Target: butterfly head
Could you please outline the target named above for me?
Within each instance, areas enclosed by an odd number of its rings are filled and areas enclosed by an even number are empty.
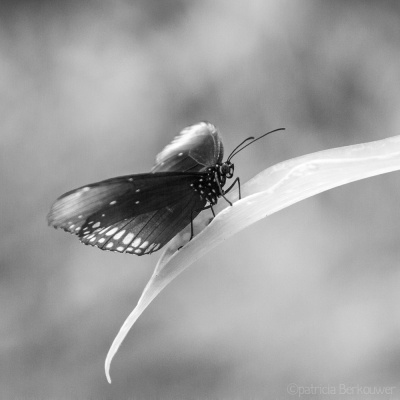
[[[220,176],[223,176],[229,179],[233,177],[234,171],[234,164],[229,161],[229,160],[227,161],[222,163],[219,167],[219,171]]]

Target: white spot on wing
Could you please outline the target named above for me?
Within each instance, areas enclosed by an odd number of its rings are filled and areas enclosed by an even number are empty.
[[[140,244],[140,248],[144,248],[148,246],[147,245],[150,243],[148,241],[144,241],[142,244],[141,246]]]
[[[100,243],[104,243],[106,239],[105,238],[101,238],[97,241]]]
[[[91,189],[88,187],[84,187],[82,190],[82,192],[87,192]]]
[[[119,239],[124,235],[125,231],[126,230],[121,230],[123,231],[118,232],[113,238],[117,240]]]
[[[112,201],[108,204],[113,205],[114,205],[118,202],[114,200],[115,201]]]
[[[93,227],[94,228],[98,228],[100,226],[100,222],[98,222],[94,224]]]
[[[106,246],[106,248],[112,248],[114,244],[113,242],[109,242]]]
[[[148,252],[150,252],[155,248],[156,244],[154,243],[152,243],[147,249]]]
[[[133,247],[137,247],[139,246],[141,242],[141,238],[136,238],[132,244],[130,245]]]
[[[116,248],[117,251],[122,252],[124,251],[124,247],[122,246],[120,246]]]
[[[125,244],[129,244],[132,240],[134,238],[134,234],[132,233],[128,233],[124,239],[123,238],[123,243]]]
[[[110,231],[106,233],[107,236],[111,236],[112,235],[118,231],[118,228],[116,227],[110,230]]]

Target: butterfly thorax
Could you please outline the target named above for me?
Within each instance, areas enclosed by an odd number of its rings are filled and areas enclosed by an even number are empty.
[[[199,194],[201,198],[207,200],[210,205],[214,205],[218,202],[218,198],[224,194],[223,188],[227,179],[233,178],[234,166],[230,161],[206,168],[205,174],[201,174],[197,180],[191,184],[193,190]]]

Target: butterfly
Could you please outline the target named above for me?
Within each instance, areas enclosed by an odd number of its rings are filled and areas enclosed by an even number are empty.
[[[155,165],[149,173],[145,173],[122,176],[83,186],[63,194],[53,204],[47,218],[49,225],[77,235],[84,244],[95,246],[103,250],[140,255],[150,254],[160,249],[187,226],[191,224],[191,236],[193,236],[193,220],[202,211],[210,208],[214,215],[213,206],[221,196],[232,206],[226,195],[237,183],[240,197],[240,179],[236,178],[227,190],[223,189],[227,180],[234,177],[234,165],[231,161],[233,156],[255,141],[282,128],[267,133],[256,139],[249,137],[233,150],[225,162],[223,159],[223,145],[216,127],[208,122],[201,122],[184,129],[157,155]]]

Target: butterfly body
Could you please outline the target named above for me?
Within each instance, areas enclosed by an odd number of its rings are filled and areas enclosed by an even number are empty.
[[[48,224],[77,235],[83,243],[98,247],[103,250],[132,253],[138,255],[149,254],[160,249],[191,222],[203,210],[216,204],[219,198],[225,194],[223,189],[227,178],[233,177],[233,164],[229,161],[223,163],[223,145],[217,130],[211,123],[203,122],[184,129],[157,157],[155,165],[150,173],[123,176],[84,186],[66,193],[55,201],[48,216]]]

